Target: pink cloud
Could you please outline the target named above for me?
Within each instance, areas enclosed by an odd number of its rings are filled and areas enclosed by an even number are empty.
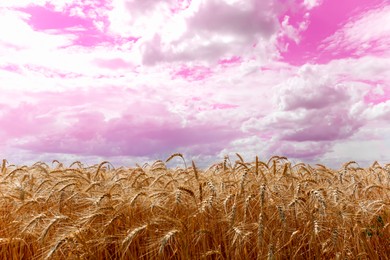
[[[20,66],[19,66],[15,64],[3,64],[5,65],[0,65],[0,69],[3,70],[5,70],[11,72],[20,73],[21,71],[21,70]]]
[[[281,129],[280,136],[282,140],[303,142],[301,141],[331,141],[348,138],[358,131],[360,127],[364,124],[363,120],[356,120],[356,118],[351,115],[349,109],[344,106],[350,102],[344,92],[337,101],[334,96],[323,96],[323,100],[317,105],[314,99],[303,100],[299,97],[291,97],[291,103],[297,106],[290,112],[296,113],[295,117],[289,118],[290,114],[289,112],[284,112],[271,123],[273,127]],[[288,125],[288,128],[284,128],[284,125]],[[301,108],[302,110],[297,110]]]
[[[225,59],[220,59],[218,63],[219,64],[223,66],[236,65],[241,63],[242,61],[241,57],[237,56],[232,56],[231,58]]]
[[[101,44],[107,43],[112,45],[125,42],[136,42],[140,37],[121,37],[107,33],[107,28],[109,25],[109,21],[105,10],[110,9],[108,1],[95,1],[92,5],[85,3],[73,3],[63,8],[63,10],[56,10],[55,6],[48,4],[44,6],[33,5],[26,7],[16,9],[29,15],[27,22],[35,31],[47,31],[54,34],[60,34],[75,35],[76,37],[73,41],[73,46],[78,45],[86,47],[95,46]]]
[[[78,78],[82,76],[82,74],[80,73],[62,71],[43,66],[31,64],[23,65],[23,69],[28,71],[34,73],[41,75],[47,78],[73,78]]]
[[[57,12],[52,9],[53,8],[40,6],[31,6],[24,8],[20,8],[19,10],[24,12],[30,15],[28,22],[34,29],[40,31],[40,30],[59,29],[65,29],[69,28],[76,27],[88,28],[93,27],[92,21],[77,16],[73,16],[68,13],[61,12]]]
[[[278,109],[261,118],[245,121],[243,131],[256,134],[260,137],[267,133],[271,133],[268,151],[269,155],[276,154],[283,155],[295,158],[310,159],[326,155],[337,142],[350,139],[369,124],[369,119],[364,114],[359,105],[363,102],[364,92],[356,92],[347,84],[339,82],[337,76],[323,76],[324,68],[312,65],[307,65],[300,68],[296,74],[278,86],[279,91],[275,93],[274,100],[278,105]]]
[[[375,70],[375,74],[377,74],[377,78],[372,79],[372,75],[367,76],[361,75],[357,76],[353,75],[354,76],[348,75],[341,75],[339,80],[339,84],[343,84],[343,82],[349,81],[355,83],[362,83],[370,88],[365,93],[363,97],[364,103],[369,106],[372,105],[376,105],[390,100],[390,82],[384,77],[380,77]]]
[[[266,118],[264,125],[259,130],[273,131],[273,135],[281,141],[292,142],[304,142],[311,141],[315,142],[326,141],[333,141],[347,139],[354,135],[363,126],[368,122],[362,116],[359,120],[352,116],[350,110],[343,108],[342,104],[336,104],[321,110],[311,110],[313,111],[304,110],[292,112],[282,112],[271,118]]]
[[[176,152],[185,152],[208,161],[217,160],[226,153],[243,151],[251,159],[257,153],[269,156],[277,154],[305,160],[354,157],[358,152],[363,159],[365,152],[349,148],[364,140],[373,151],[371,157],[389,154],[387,145],[380,153],[372,139],[387,144],[390,130],[389,44],[389,6],[386,1],[284,0],[188,0],[166,1],[161,0],[65,1],[41,1],[23,0],[0,3],[0,126],[0,146],[5,156],[19,159],[48,158],[54,154],[68,158],[86,159],[107,157],[119,162],[124,158],[153,158]]]
[[[4,140],[24,137],[26,135],[36,135],[48,128],[45,127],[51,126],[52,120],[39,116],[45,113],[45,110],[41,107],[37,107],[31,104],[23,103],[16,107],[9,107],[5,105],[1,108],[0,123],[3,127],[0,129],[0,133],[4,136]]]
[[[378,85],[373,85],[376,87],[372,87],[369,91],[364,97],[364,102],[368,104],[372,104],[376,105],[390,100],[390,86],[386,85],[376,84]]]
[[[138,122],[130,117],[124,115],[119,118],[106,121],[101,114],[86,114],[77,116],[77,122],[71,127],[65,128],[61,131],[54,134],[42,134],[26,142],[19,146],[20,148],[27,149],[36,153],[45,153],[49,152],[62,153],[72,153],[86,155],[113,156],[149,156],[155,154],[166,154],[184,147],[207,145],[214,144],[220,147],[227,143],[239,135],[232,130],[219,126],[202,125],[186,127],[180,126],[180,123],[173,124],[172,122]],[[216,146],[212,152],[218,151]]]
[[[190,81],[194,81],[203,80],[211,76],[213,73],[211,69],[207,67],[203,66],[198,66],[188,67],[184,65],[179,70],[174,72],[173,74],[173,78],[183,78]]]
[[[363,124],[365,123],[354,119],[350,116],[348,111],[342,111],[339,110],[326,112],[322,111],[313,116],[310,112],[303,118],[294,122],[295,127],[286,131],[281,136],[282,140],[302,142],[303,141],[333,141],[342,139],[346,139],[356,133]]]
[[[128,102],[118,116],[107,118],[103,112],[92,110],[96,106],[107,108],[114,105],[118,106],[118,99],[129,94],[117,88],[114,96],[106,96],[111,91],[106,90],[95,93],[89,91],[84,93],[71,92],[58,94],[52,93],[41,93],[35,96],[34,104],[21,104],[14,108],[4,106],[0,115],[0,122],[4,127],[0,130],[1,138],[16,147],[35,153],[56,153],[107,156],[144,156],[156,154],[168,154],[174,150],[186,148],[189,152],[193,146],[199,147],[203,145],[208,146],[209,153],[215,153],[222,147],[243,134],[231,128],[218,124],[212,124],[199,122],[186,126],[182,126],[182,119],[168,110],[165,105],[146,101],[136,101]],[[215,149],[210,149],[209,145],[214,145]]]
[[[268,151],[270,155],[276,155],[283,156],[287,157],[291,159],[296,158],[303,160],[309,160],[318,159],[328,152],[331,146],[327,143],[316,142],[300,143],[287,143],[283,141],[280,141],[273,144]]]
[[[341,28],[334,34],[324,40],[319,49],[332,54],[335,58],[354,56],[355,57],[361,57],[368,54],[371,55],[381,56],[389,54],[390,36],[390,26],[388,26],[390,19],[390,7],[383,3],[382,4],[368,11],[363,11],[351,19]]]
[[[366,12],[367,9],[374,7],[383,2],[380,0],[369,1],[361,0],[347,0],[343,1],[331,0],[327,0],[318,6],[307,12],[305,8],[299,8],[296,12],[288,11],[284,15],[288,15],[290,24],[297,28],[306,19],[305,16],[308,12],[308,27],[300,33],[300,42],[296,43],[290,38],[287,35],[279,39],[279,44],[283,45],[287,45],[287,51],[282,51],[282,56],[283,60],[292,64],[301,65],[307,62],[326,63],[333,59],[351,56],[352,52],[344,49],[344,52],[332,53],[332,51],[324,51],[323,48],[319,48],[327,38],[338,32],[351,16],[359,15]],[[282,22],[284,16],[280,16]]]

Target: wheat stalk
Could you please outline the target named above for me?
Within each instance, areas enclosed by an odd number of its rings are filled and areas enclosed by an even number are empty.
[[[136,237],[142,232],[147,229],[148,225],[146,224],[139,227],[132,229],[128,230],[126,237],[123,240],[121,244],[121,246],[122,256],[121,258],[122,260],[129,247],[135,238]]]
[[[167,232],[162,239],[161,242],[159,249],[159,255],[162,255],[166,246],[169,242],[169,241],[173,239],[174,236],[178,233],[179,233],[179,230],[172,230],[168,232]]]
[[[168,162],[173,158],[176,157],[180,157],[182,159],[185,166],[186,171],[187,169],[187,165],[183,156],[181,153],[176,153],[172,154],[168,159],[167,158],[165,162],[167,163]]]

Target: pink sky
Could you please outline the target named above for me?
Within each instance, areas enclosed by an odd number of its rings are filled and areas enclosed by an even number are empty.
[[[205,166],[239,152],[246,160],[253,160],[256,155],[265,160],[274,155],[286,156],[296,162],[323,163],[333,166],[352,159],[363,165],[378,160],[384,164],[390,161],[390,2],[385,0],[192,0],[102,0],[98,1],[56,0],[14,0],[0,2],[0,155],[15,164],[29,164],[40,160],[50,162],[55,159],[68,163],[79,160],[91,163],[108,160],[117,165],[140,163],[167,158],[171,153],[179,152]]]

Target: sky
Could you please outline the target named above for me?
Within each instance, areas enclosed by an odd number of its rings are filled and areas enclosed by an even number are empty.
[[[390,163],[390,0],[108,0],[9,0],[0,2],[0,156],[15,164],[29,164],[39,161],[51,162],[55,159],[67,163],[79,160],[91,164],[106,160],[116,165],[140,164],[169,157],[172,153],[182,153],[188,161],[193,160],[203,167],[222,160],[226,154],[234,161],[236,152],[252,162],[257,154],[261,160],[267,160],[274,155],[285,156],[294,162],[320,163],[335,167],[344,162],[353,160],[364,166],[377,160],[381,163]]]

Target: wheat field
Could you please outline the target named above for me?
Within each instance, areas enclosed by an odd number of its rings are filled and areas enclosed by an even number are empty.
[[[204,170],[197,169],[194,162],[188,165],[181,154],[174,154],[165,161],[159,160],[150,165],[146,164],[132,168],[124,167],[114,168],[107,160],[95,166],[86,166],[78,161],[66,167],[56,159],[51,165],[39,162],[31,166],[10,165],[3,159],[0,177],[0,259],[390,259],[390,165],[381,165],[376,162],[367,168],[362,168],[354,161],[346,163],[338,170],[333,170],[323,165],[292,164],[287,158],[275,156],[266,161],[245,162],[239,154],[233,159],[228,157]],[[184,166],[172,169],[167,166],[174,160]]]

